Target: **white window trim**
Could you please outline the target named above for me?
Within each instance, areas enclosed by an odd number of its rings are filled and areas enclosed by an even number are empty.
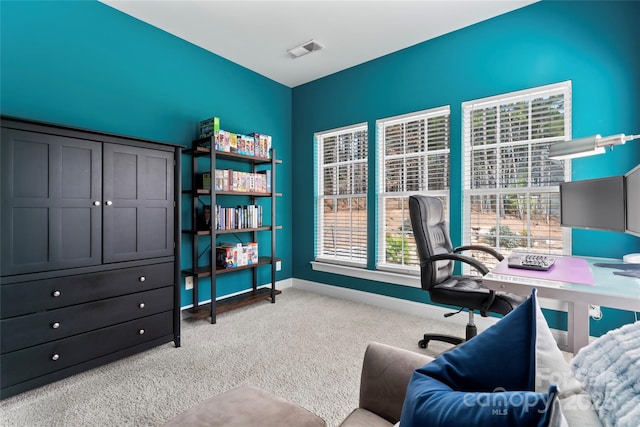
[[[476,100],[462,102],[462,141],[461,158],[463,169],[462,183],[463,211],[462,221],[463,231],[463,244],[469,244],[470,212],[468,176],[469,172],[465,156],[470,139],[470,134],[464,130],[468,114],[475,109],[501,105],[507,103],[513,103],[525,99],[530,99],[536,96],[552,95],[568,91],[569,113],[565,115],[565,140],[571,140],[572,130],[572,122],[571,118],[572,112],[572,81],[561,82],[489,97]],[[491,194],[530,192],[531,186],[525,189],[513,188],[501,188],[482,190],[474,190],[476,194],[486,193]],[[571,254],[571,232],[567,227],[562,227],[563,252],[566,256]],[[564,181],[571,181],[571,160],[565,160],[564,175]],[[549,186],[538,192],[559,192],[559,186]],[[503,147],[512,143],[497,143],[495,147]],[[535,143],[544,143],[547,139],[536,139]]]
[[[419,275],[419,267],[403,266],[383,262],[385,231],[385,222],[382,217],[384,212],[384,200],[386,196],[408,197],[414,194],[425,194],[421,192],[385,192],[385,182],[383,174],[385,157],[384,152],[384,130],[386,126],[403,123],[410,119],[415,120],[423,120],[448,114],[450,116],[451,110],[449,105],[446,105],[376,120],[376,150],[377,156],[376,169],[376,185],[377,213],[376,217],[377,225],[376,240],[377,238],[376,270],[396,274],[401,274],[405,278]],[[446,212],[450,213],[450,187],[446,190],[439,190],[429,191],[430,196],[446,196]],[[440,150],[426,151],[423,155],[443,153],[451,154],[451,141],[449,141],[449,148]],[[388,156],[390,158],[403,158],[407,155]],[[449,176],[451,171],[449,167]]]
[[[497,95],[470,101],[466,101],[462,103],[463,121],[462,125],[464,128],[464,113],[466,108],[485,108],[490,106],[516,102],[522,99],[528,99],[535,96],[540,96],[560,93],[566,88],[571,92],[572,85],[570,80],[567,81],[516,91],[505,94]],[[570,136],[571,133],[571,120],[569,120],[567,131]]]
[[[337,136],[346,132],[368,131],[368,125],[367,121],[356,124],[314,133],[314,146],[315,154],[314,158],[315,178],[315,205],[314,210],[315,214],[314,245],[315,258],[316,264],[323,264],[341,266],[349,268],[366,269],[369,255],[367,242],[367,259],[361,262],[318,255],[318,248],[322,246],[323,233],[321,232],[319,214],[319,201],[322,197],[321,196],[323,185],[323,176],[321,166],[323,163],[323,152],[319,149],[319,145],[318,141],[322,138]],[[368,191],[364,194],[352,194],[348,197],[363,197],[368,200]],[[370,149],[366,155],[370,156]]]
[[[413,272],[413,274],[389,271],[371,270],[350,266],[318,261],[310,261],[313,271],[318,271],[367,280],[419,288],[421,288],[420,278],[419,273]]]

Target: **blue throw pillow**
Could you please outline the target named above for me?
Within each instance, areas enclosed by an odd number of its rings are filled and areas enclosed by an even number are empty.
[[[442,355],[414,372],[408,386],[400,422],[401,427],[436,426],[538,426],[561,425],[564,419],[559,411],[556,385],[551,385],[546,393],[535,392],[536,384],[536,353],[537,301],[534,289],[530,298],[494,325],[467,342]]]

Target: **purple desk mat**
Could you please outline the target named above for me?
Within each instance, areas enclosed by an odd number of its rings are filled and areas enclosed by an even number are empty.
[[[573,283],[588,285],[594,285],[595,283],[590,269],[586,260],[581,258],[565,257],[558,256],[552,267],[547,271],[540,271],[512,268],[508,267],[508,262],[507,258],[501,261],[492,271],[492,273],[530,278]]]

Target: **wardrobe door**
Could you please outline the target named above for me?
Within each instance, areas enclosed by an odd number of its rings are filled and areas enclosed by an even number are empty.
[[[104,201],[103,252],[104,263],[168,256],[174,256],[174,231],[173,227],[174,215],[174,155],[173,151],[165,151],[115,144],[105,144],[103,151],[103,197]]]
[[[101,264],[101,146],[100,142],[7,128],[2,128],[1,167],[1,228],[2,236],[1,275],[7,275],[45,271]]]

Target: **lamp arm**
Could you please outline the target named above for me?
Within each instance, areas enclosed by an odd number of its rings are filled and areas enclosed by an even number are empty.
[[[607,147],[605,146],[612,147],[616,145],[622,145],[629,141],[640,138],[640,135],[631,135],[627,136],[624,134],[619,134],[607,137],[602,137],[596,136],[596,147]]]

